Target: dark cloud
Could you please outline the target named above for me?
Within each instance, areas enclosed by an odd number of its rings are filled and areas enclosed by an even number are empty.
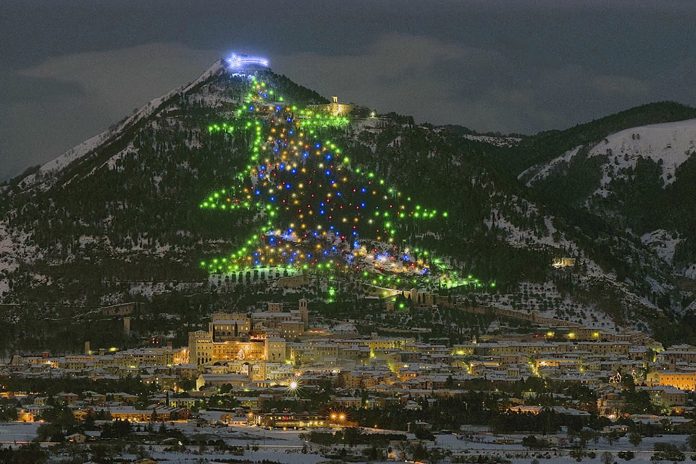
[[[462,1],[440,0],[307,0],[295,2],[276,0],[151,1],[4,0],[0,15],[0,178],[17,173],[30,164],[44,162],[123,117],[135,107],[195,77],[217,57],[234,49],[266,53],[271,57],[274,69],[327,95],[333,94],[383,110],[394,110],[437,123],[457,123],[481,130],[529,132],[566,126],[649,101],[669,99],[696,104],[696,3],[689,0],[565,0],[484,0]]]

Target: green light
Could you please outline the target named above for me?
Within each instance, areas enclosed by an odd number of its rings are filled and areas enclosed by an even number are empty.
[[[201,262],[201,266],[207,266],[211,272],[222,269],[231,270],[247,269],[279,264],[278,268],[287,270],[312,269],[324,272],[341,272],[350,268],[343,262],[323,261],[310,263],[299,261],[285,267],[278,248],[270,248],[263,238],[272,230],[284,230],[285,224],[280,224],[277,218],[286,216],[292,206],[286,203],[287,199],[279,191],[286,191],[283,184],[276,185],[267,179],[266,189],[270,185],[277,193],[272,189],[265,192],[275,195],[278,201],[271,205],[263,196],[256,198],[247,190],[243,193],[240,187],[219,190],[211,193],[209,198],[199,204],[200,208],[209,210],[236,211],[240,209],[255,210],[261,213],[257,216],[265,225],[259,226],[258,233],[248,240],[245,245],[221,261],[225,266],[209,263]],[[320,231],[329,229],[333,221],[339,218],[343,222],[354,219],[358,226],[367,222],[376,234],[375,239],[379,242],[394,244],[406,242],[396,238],[397,229],[415,219],[431,219],[439,216],[438,211],[423,208],[418,204],[415,209],[406,208],[405,203],[401,204],[402,193],[390,186],[385,191],[378,188],[372,179],[378,179],[380,187],[386,184],[386,179],[380,179],[378,173],[358,168],[350,169],[350,157],[341,155],[341,148],[323,136],[324,144],[315,154],[324,155],[329,150],[336,154],[336,164],[328,161],[334,171],[352,172],[370,180],[364,184],[371,199],[367,202],[374,215],[367,210],[360,218],[346,217],[342,214],[318,225],[307,220],[306,211],[303,222],[308,221],[309,229]],[[235,130],[250,138],[248,163],[243,171],[236,172],[233,177],[239,185],[248,186],[248,179],[259,174],[259,165],[273,163],[279,155],[272,153],[270,142],[279,136],[278,131],[274,135],[270,135],[273,122],[267,115],[273,111],[270,102],[261,94],[275,95],[274,90],[264,82],[253,76],[248,93],[244,98],[245,105],[239,107],[232,121],[222,121],[206,126],[209,133],[232,134]],[[295,105],[282,105],[281,112],[294,112],[294,123],[299,130],[297,134],[307,143],[307,134],[322,134],[324,129],[340,129],[350,124],[350,119],[344,116],[336,116]],[[407,264],[396,257],[396,265],[403,266],[398,272],[410,272],[407,267],[437,270],[440,274],[437,281],[448,287],[461,284],[456,273],[449,270],[447,264],[438,259],[426,260],[430,253],[416,249],[418,265],[415,259]],[[379,271],[372,274],[366,271],[360,273],[366,284],[370,279],[383,285],[392,285],[405,286],[432,277],[414,277],[406,278],[404,274],[396,274],[380,275],[386,271],[379,267]],[[330,187],[342,188],[347,180],[345,175],[339,174]],[[289,148],[282,155],[284,161],[287,157],[297,156],[297,150]],[[275,96],[274,101],[283,101],[283,96]],[[448,217],[448,212],[441,212],[442,217]],[[217,143],[229,141],[222,137]],[[254,111],[249,111],[250,105],[254,105]],[[395,257],[388,253],[393,263]],[[445,272],[451,272],[446,279]],[[383,223],[377,218],[385,218]],[[396,275],[404,275],[403,280]],[[407,197],[407,201],[411,202],[411,197]],[[286,136],[285,143],[290,140]],[[295,223],[301,219],[294,219]],[[376,252],[372,259],[376,258]]]

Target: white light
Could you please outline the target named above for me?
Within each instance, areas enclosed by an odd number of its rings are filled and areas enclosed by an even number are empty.
[[[231,68],[238,69],[242,68],[248,65],[255,65],[265,67],[269,67],[269,60],[265,58],[261,57],[244,55],[232,54],[226,61]]]

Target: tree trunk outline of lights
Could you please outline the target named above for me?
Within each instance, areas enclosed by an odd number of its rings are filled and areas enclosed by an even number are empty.
[[[367,284],[379,289],[416,287],[425,278],[444,287],[483,285],[471,276],[463,278],[425,250],[396,245],[404,241],[397,239],[397,226],[404,221],[443,219],[448,217],[448,213],[422,207],[381,179],[374,172],[351,168],[350,160],[334,142],[319,138],[323,128],[345,128],[351,122],[347,116],[334,116],[285,103],[268,84],[252,74],[249,78],[249,90],[233,121],[210,124],[207,131],[211,137],[249,135],[251,139],[248,165],[235,176],[237,185],[215,191],[200,203],[200,208],[226,212],[245,210],[254,211],[263,224],[235,251],[228,256],[200,262],[200,266],[215,274],[242,272],[262,268],[274,268],[289,272],[355,272]]]

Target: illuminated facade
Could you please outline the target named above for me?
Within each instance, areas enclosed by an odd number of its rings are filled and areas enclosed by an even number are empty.
[[[190,362],[200,365],[220,362],[237,360],[260,361],[264,359],[265,347],[265,342],[264,338],[254,339],[248,341],[236,340],[214,341],[213,334],[209,331],[197,331],[193,332],[189,332],[189,352]]]
[[[575,266],[576,262],[576,258],[566,257],[563,257],[559,258],[555,258],[552,263],[552,267],[559,269],[571,267]]]
[[[320,105],[310,105],[311,109],[329,114],[333,116],[346,116],[350,114],[353,109],[353,105],[338,102],[338,96],[332,96],[330,104]]]
[[[664,386],[671,386],[681,390],[690,391],[696,390],[696,371],[689,372],[667,371],[656,371],[648,374],[647,377],[647,384],[653,386],[657,385]]]
[[[217,362],[242,361],[256,362],[261,361],[282,363],[286,361],[286,338],[296,338],[303,335],[309,324],[308,300],[300,299],[296,310],[285,311],[282,303],[269,303],[267,311],[246,313],[234,312],[229,313],[217,312],[212,314],[207,331],[202,330],[189,332],[187,355],[190,362],[199,365],[213,364]]]

